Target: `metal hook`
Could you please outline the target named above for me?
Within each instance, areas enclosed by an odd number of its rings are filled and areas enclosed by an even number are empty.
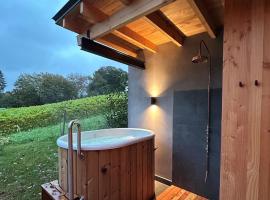
[[[239,85],[239,87],[244,87],[244,85],[240,80]]]
[[[256,85],[254,86],[259,86],[260,84],[258,80],[255,80],[254,84]]]

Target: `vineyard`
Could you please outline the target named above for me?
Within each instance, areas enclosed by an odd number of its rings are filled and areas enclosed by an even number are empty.
[[[66,113],[66,121],[72,119],[78,118],[79,119],[87,118],[93,116],[99,115],[103,115],[107,116],[108,121],[109,125],[116,126],[125,126],[126,122],[119,125],[116,123],[119,117],[122,121],[126,119],[127,111],[127,97],[125,93],[116,93],[118,94],[103,95],[74,100],[66,101],[58,103],[49,104],[38,106],[15,108],[0,110],[0,136],[5,136],[13,133],[30,130],[34,128],[41,127],[45,127],[51,125],[57,124],[63,121],[64,117],[64,113]]]

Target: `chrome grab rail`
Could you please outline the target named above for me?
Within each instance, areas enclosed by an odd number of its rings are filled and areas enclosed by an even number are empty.
[[[68,196],[69,200],[73,200],[74,199],[73,180],[74,176],[73,178],[73,136],[72,129],[74,125],[76,125],[78,130],[77,137],[77,155],[80,160],[84,160],[84,156],[82,152],[81,151],[81,126],[78,120],[73,120],[69,122],[68,129]]]

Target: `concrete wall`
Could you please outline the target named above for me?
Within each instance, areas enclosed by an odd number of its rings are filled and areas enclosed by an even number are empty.
[[[202,89],[207,89],[208,71],[208,64],[194,64],[190,61],[194,55],[197,54],[200,40],[204,40],[207,44],[212,54],[213,68],[213,84],[214,88],[221,88],[222,70],[222,46],[223,40],[221,36],[214,40],[209,38],[207,34],[201,34],[196,36],[187,38],[183,47],[177,47],[171,43],[160,45],[158,53],[154,54],[145,52],[146,68],[144,71],[129,67],[129,106],[128,110],[129,114],[129,127],[135,127],[151,129],[156,133],[156,147],[158,147],[156,154],[156,174],[168,179],[172,180],[172,165],[173,133],[173,112],[174,98],[174,91],[180,91]],[[156,106],[150,105],[150,96],[158,97]]]

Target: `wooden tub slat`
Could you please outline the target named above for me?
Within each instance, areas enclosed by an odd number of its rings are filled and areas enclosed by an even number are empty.
[[[112,150],[90,151],[83,151],[85,158],[83,161],[77,158],[76,150],[74,152],[74,181],[74,191],[79,196],[83,195],[86,200],[151,200],[154,196],[154,139],[150,139],[136,144]],[[67,190],[67,150],[59,147],[59,180],[61,188],[66,192]]]

